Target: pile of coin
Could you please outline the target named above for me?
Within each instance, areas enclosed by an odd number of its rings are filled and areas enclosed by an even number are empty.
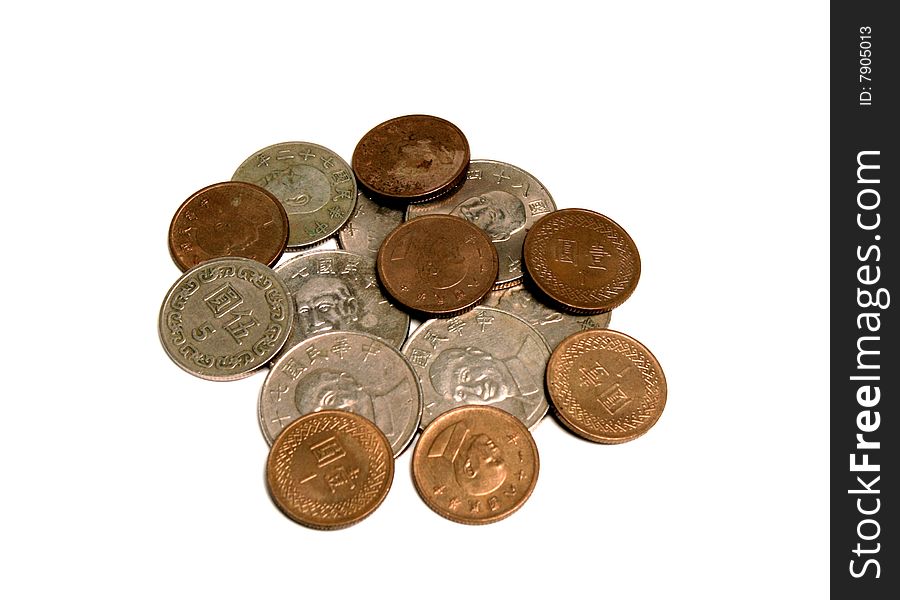
[[[657,422],[666,402],[666,381],[657,359],[638,340],[608,328],[611,310],[631,296],[640,276],[640,254],[628,233],[608,217],[586,209],[559,209],[538,179],[513,165],[491,160],[471,160],[467,139],[457,126],[434,116],[412,115],[386,121],[362,136],[349,164],[323,146],[301,142],[275,144],[254,153],[237,168],[230,182],[215,183],[191,195],[177,210],[169,231],[170,254],[183,273],[166,295],[159,316],[160,338],[169,357],[186,372],[209,380],[232,380],[269,368],[259,398],[259,424],[270,447],[266,480],[274,502],[289,518],[309,527],[332,529],[354,524],[378,508],[391,487],[395,460],[421,431],[412,456],[412,478],[422,500],[439,515],[466,524],[490,523],[508,516],[528,500],[540,471],[538,453],[531,431],[552,407],[560,422],[577,435],[599,443],[622,443],[642,435]],[[335,235],[342,250],[309,250],[279,264],[283,252],[307,249]],[[411,319],[422,322],[409,336]]]

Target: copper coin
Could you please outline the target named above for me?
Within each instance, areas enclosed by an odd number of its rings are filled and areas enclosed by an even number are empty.
[[[573,208],[560,210],[548,214],[532,226],[525,239],[524,258],[527,272],[541,292],[567,310],[576,313],[593,314],[611,310],[625,301],[634,290],[639,280],[641,267],[640,258],[634,242],[624,229],[606,216],[589,210]]]
[[[276,439],[271,447],[266,470],[267,482],[273,501],[288,517],[305,526],[320,529],[335,529],[349,526],[367,517],[381,504],[391,487],[394,470],[393,452],[386,438],[374,424],[363,417],[346,411],[329,410],[309,414],[299,418],[286,427]]]
[[[445,518],[464,524],[487,524],[503,519],[519,509],[531,495],[537,480],[539,469],[539,458],[536,445],[529,431],[518,419],[499,409],[485,406],[464,406],[442,414],[427,427],[419,438],[413,454],[412,467],[414,484],[423,501],[434,511]]]
[[[459,217],[447,215],[427,215],[400,225],[386,237],[379,250],[376,262],[378,276],[388,294],[400,304],[411,310],[433,316],[450,316],[462,312],[478,303],[491,289],[498,274],[498,255],[489,237],[478,227]]]
[[[553,352],[545,374],[553,408],[563,424],[578,435],[592,441],[612,444],[630,441],[646,433],[658,420],[666,404],[667,388],[665,377],[658,361],[646,347],[632,337],[618,331],[597,329],[579,332],[566,338]]]
[[[228,256],[237,256],[251,259],[271,267],[277,262],[286,248],[289,227],[287,214],[277,198],[265,190],[255,185],[241,182],[224,182],[214,184],[199,190],[182,203],[172,219],[168,237],[171,256],[178,267],[185,271],[207,260]]]
[[[352,157],[352,167],[360,183],[373,193],[381,197],[403,202],[421,202],[438,197],[454,189],[465,179],[470,159],[469,145],[465,136],[459,128],[444,119],[426,115],[410,115],[395,118],[380,124],[365,134],[356,147]]]

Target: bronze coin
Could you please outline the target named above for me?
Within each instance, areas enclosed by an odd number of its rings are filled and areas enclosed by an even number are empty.
[[[381,504],[391,487],[394,471],[393,453],[387,439],[375,425],[363,417],[346,411],[328,410],[302,416],[287,426],[275,440],[270,450],[266,468],[267,483],[273,500],[286,516],[303,525],[319,529],[335,529],[349,526],[367,517]]]
[[[271,267],[278,261],[286,247],[288,236],[288,220],[286,212],[276,197],[256,185],[240,182],[223,182],[208,186],[196,192],[183,202],[172,219],[168,238],[171,257],[183,272],[207,260],[229,256],[234,256],[252,259]]]
[[[560,210],[547,214],[531,227],[525,239],[524,257],[527,273],[542,293],[570,312],[594,314],[611,310],[622,303],[632,294],[639,280],[641,268],[640,258],[634,242],[624,229],[606,216],[589,210],[574,208]]]
[[[567,337],[553,352],[546,371],[547,385],[555,412],[565,426],[581,437],[597,442],[612,444],[630,441],[646,433],[658,420],[666,404],[667,388],[665,376],[658,361],[646,347],[632,337],[618,331],[597,329],[579,332]]]
[[[379,249],[376,262],[378,276],[388,294],[401,305],[413,311],[433,316],[454,316],[477,304],[490,290],[497,276],[499,263],[497,252],[489,237],[478,227],[459,217],[448,215],[426,215],[400,225],[387,236]]]
[[[464,524],[487,524],[503,519],[519,509],[531,495],[537,480],[539,469],[539,458],[536,445],[529,431],[517,418],[497,408],[473,405],[456,408],[437,417],[424,431],[417,442],[412,459],[413,482],[420,496],[431,509],[443,517]]]
[[[359,182],[375,195],[400,202],[420,202],[438,197],[452,190],[462,183],[466,175],[470,158],[469,146],[466,137],[458,127],[441,118],[425,115],[410,115],[395,118],[380,124],[365,134],[356,147],[352,157],[352,167]]]

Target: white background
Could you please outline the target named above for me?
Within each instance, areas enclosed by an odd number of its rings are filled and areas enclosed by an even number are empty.
[[[4,278],[2,300],[4,384],[0,405],[0,454],[4,489],[0,503],[0,597],[162,598],[303,596],[566,597],[817,598],[827,593],[828,236],[828,6],[819,2],[612,2],[587,8],[556,2],[525,4],[413,2],[393,5],[298,1],[199,5],[62,3],[5,6],[0,20]],[[262,479],[267,448],[256,422],[257,396],[264,374],[228,384],[202,381],[184,373],[165,356],[156,333],[159,304],[179,273],[166,251],[167,226],[177,206],[196,189],[224,179],[253,151],[278,141],[303,140],[327,146],[348,160],[361,134],[385,119],[409,113],[439,114],[467,134],[474,158],[502,159],[532,172],[563,207],[588,207],[608,215],[628,229],[640,249],[644,273],[633,297],[613,314],[612,326],[642,340],[662,362],[670,386],[667,408],[654,429],[636,441],[611,448],[575,439],[549,417],[535,431],[542,467],[534,495],[519,512],[498,524],[470,528],[440,518],[419,501],[409,475],[410,450],[399,458],[391,494],[370,518],[344,531],[318,532],[293,524],[271,504]]]

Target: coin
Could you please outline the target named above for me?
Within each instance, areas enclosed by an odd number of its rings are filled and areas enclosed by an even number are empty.
[[[403,224],[390,233],[381,245],[376,262],[378,276],[389,296],[408,309],[430,315],[453,315],[473,306],[491,289],[497,275],[498,263],[497,253],[489,238],[477,227],[459,217],[444,215],[427,215]]]
[[[591,330],[577,333],[565,339],[552,354],[547,370],[547,385],[555,411],[564,425],[580,436],[592,441],[612,444],[630,441],[646,433],[658,420],[665,406],[667,391],[665,376],[658,361],[646,347],[632,337],[614,330]]]
[[[493,308],[479,307],[455,318],[429,320],[421,325],[404,345],[402,351],[412,365],[422,385],[424,403],[421,427],[426,427],[440,414],[458,406],[478,404],[495,406],[517,417],[529,428],[534,427],[549,409],[545,395],[544,374],[550,351],[540,334],[525,321],[511,314]]]
[[[160,311],[159,331],[162,344],[169,357],[182,369],[204,379],[225,381],[244,377],[271,361],[287,340],[293,315],[293,305],[284,286],[274,271],[262,264],[246,258],[227,257],[204,262],[183,274],[167,293]]]
[[[555,211],[541,218],[527,234],[524,249],[524,258],[527,272],[541,292],[571,312],[596,313],[611,310],[626,300],[634,290],[639,280],[641,267],[639,254],[635,245],[628,233],[608,217],[589,210],[573,208]]]
[[[402,210],[384,205],[373,201],[360,189],[357,196],[356,210],[346,224],[338,233],[338,243],[342,249],[360,254],[370,255],[374,259],[383,240],[389,233],[403,222],[404,214]]]
[[[303,525],[319,529],[336,529],[350,526],[369,516],[383,501],[391,487],[394,471],[394,462],[388,441],[375,425],[361,416],[344,411],[323,411],[302,416],[287,427],[275,441],[270,450],[266,471],[267,484],[273,501],[286,516]]]
[[[465,177],[470,157],[467,139],[459,128],[444,119],[426,115],[409,115],[395,118],[380,124],[365,134],[356,147],[352,159],[353,169],[360,183],[374,194],[390,200],[406,202],[417,202],[432,199],[450,191],[460,184]]]
[[[357,191],[356,181],[349,165],[332,151],[321,146],[304,142],[285,142],[263,148],[245,160],[234,173],[232,180],[249,182],[264,188],[278,198],[284,206],[290,225],[288,250],[295,250],[320,242],[331,236],[346,223],[354,209]]]
[[[526,234],[537,218],[556,209],[555,203],[549,193],[539,181],[524,170],[503,162],[487,160],[475,160],[470,163],[466,179],[461,186],[449,196],[424,204],[409,205],[406,210],[406,220],[428,214],[450,214],[462,217],[481,228],[490,238],[496,247],[499,258],[499,272],[494,288],[500,289],[517,284],[522,280],[523,245]]]
[[[464,406],[442,414],[425,429],[415,447],[412,462],[413,481],[420,496],[431,509],[443,517],[464,524],[474,525],[491,523],[505,518],[520,508],[533,492],[539,472],[539,457],[536,445],[531,435],[521,422],[503,411],[488,406]]]
[[[382,293],[377,281],[374,260],[370,257],[337,250],[322,250],[302,254],[278,266],[274,271],[281,277],[294,301],[294,324],[291,335],[283,351],[314,335],[330,331],[360,331],[381,337],[399,349],[408,334],[410,318],[407,314],[393,305]]]
[[[208,186],[192,194],[177,210],[170,225],[168,240],[171,257],[182,272],[206,260],[228,256],[238,256],[252,259],[272,267],[284,253],[288,236],[288,219],[282,205],[272,194],[257,186],[242,182],[224,182]]]
[[[274,363],[263,384],[259,400],[259,421],[264,436],[270,444],[287,425],[302,415],[329,409],[346,410],[360,415],[375,423],[387,438],[395,457],[408,445],[418,428],[422,409],[422,391],[417,377],[409,363],[398,350],[379,338],[358,332],[330,332],[305,340],[282,356]]]
[[[545,303],[529,291],[525,285],[520,284],[509,288],[490,292],[480,303],[485,306],[495,307],[513,314],[528,322],[544,339],[552,351],[566,336],[579,331],[608,327],[611,319],[611,311],[593,315],[577,315],[561,312]]]

